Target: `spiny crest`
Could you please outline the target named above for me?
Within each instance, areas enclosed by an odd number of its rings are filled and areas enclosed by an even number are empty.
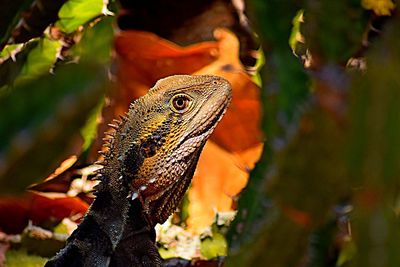
[[[93,187],[93,193],[96,197],[98,194],[98,193],[104,190],[105,190],[105,181],[106,183],[104,176],[99,174],[98,176],[100,176],[94,180],[99,181],[99,183]]]
[[[129,109],[129,111],[135,110],[135,108],[136,106],[144,104],[144,97],[141,97],[137,99],[132,102],[131,103]]]
[[[113,120],[114,124],[112,123],[108,124],[108,126],[116,130],[117,131],[123,123],[125,120],[126,122],[128,118],[127,118],[125,114],[124,116],[119,116],[120,120],[114,119]]]
[[[104,133],[105,135],[103,139],[103,147],[107,147],[107,150],[101,150],[97,152],[105,158],[102,160],[97,161],[95,164],[103,165],[107,162],[107,158],[110,154],[112,148],[113,148],[115,137],[122,124],[126,123],[128,120],[128,116],[126,112],[124,115],[119,115],[119,120],[115,119],[113,119],[113,123],[107,125],[113,129],[112,131],[108,131]]]

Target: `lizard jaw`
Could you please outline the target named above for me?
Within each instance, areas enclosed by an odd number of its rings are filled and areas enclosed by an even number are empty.
[[[226,106],[228,105],[224,105],[219,111],[218,109],[216,116],[213,118],[208,120],[203,128],[198,132],[191,132],[193,133],[186,138],[189,139],[193,138],[197,136],[203,136],[210,135],[221,119],[226,111]]]
[[[189,134],[185,136],[178,146],[178,147],[184,143],[189,142],[194,140],[192,139],[207,139],[211,134],[225,113],[231,101],[231,100],[230,96],[223,101],[223,103],[212,113],[216,114],[214,116],[201,123],[202,124],[200,127],[196,127],[196,130],[193,131]]]

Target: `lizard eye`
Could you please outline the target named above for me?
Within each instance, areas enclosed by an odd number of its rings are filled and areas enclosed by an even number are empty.
[[[177,94],[171,98],[171,106],[172,110],[179,113],[183,113],[189,110],[191,106],[192,102],[192,100],[188,95],[184,94]]]

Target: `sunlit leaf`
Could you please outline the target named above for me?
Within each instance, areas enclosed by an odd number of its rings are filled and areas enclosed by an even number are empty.
[[[30,52],[24,65],[18,77],[17,82],[25,82],[39,76],[49,72],[51,68],[55,62],[57,53],[61,46],[61,44],[59,41],[51,40],[47,38],[41,38],[37,46]]]
[[[192,185],[189,191],[189,212],[188,225],[194,232],[199,232],[212,224],[218,211],[228,211],[232,209],[233,199],[243,188],[246,185],[248,177],[246,170],[240,168],[240,165],[236,163],[234,157],[229,153],[217,145],[210,141],[206,145],[199,161],[197,169],[192,182]]]
[[[44,266],[44,265],[48,259],[38,256],[33,255],[29,255],[25,252],[27,251],[20,250],[16,251],[15,250],[11,250],[7,252],[6,257],[6,266],[11,267],[18,267],[22,266],[27,267],[40,267]]]
[[[222,234],[218,233],[213,233],[211,237],[206,238],[201,241],[201,245],[200,247],[202,256],[203,256],[208,259],[212,259],[217,257],[220,256],[225,256],[227,252],[227,243],[225,238]]]
[[[219,46],[220,52],[217,60],[197,71],[193,74],[211,74],[223,77],[229,81],[233,89],[232,103],[211,137],[213,141],[225,149],[230,152],[240,152],[255,146],[261,142],[262,138],[260,130],[260,122],[261,110],[259,97],[260,95],[260,88],[254,83],[249,75],[245,72],[244,68],[239,59],[239,42],[236,36],[231,32],[225,29],[216,29],[214,34],[219,42]]]
[[[82,34],[82,37],[79,42],[71,49],[74,56],[76,56],[82,59],[87,61],[96,62],[99,64],[109,64],[111,60],[111,55],[114,35],[113,28],[113,24],[114,18],[110,16],[102,17],[102,18],[91,25],[85,28]]]
[[[103,102],[99,102],[99,104],[95,107],[91,113],[88,118],[88,120],[84,126],[81,130],[82,137],[84,138],[84,142],[82,146],[82,150],[84,151],[88,149],[96,137],[97,133],[98,117],[103,107]]]
[[[345,266],[353,259],[356,252],[356,249],[354,243],[351,241],[347,241],[342,247],[339,255],[337,261],[336,266],[339,267]]]
[[[300,26],[303,21],[304,14],[304,10],[302,9],[298,11],[292,22],[293,26],[290,37],[289,38],[289,44],[291,48],[294,52],[295,54],[297,51],[297,47],[299,43],[300,42],[304,42],[304,35],[303,37],[300,30]]]
[[[55,25],[68,34],[74,31],[80,26],[92,19],[102,14],[104,4],[104,0],[69,0],[62,6],[58,13],[59,19]]]
[[[11,44],[13,45],[8,45],[4,47],[4,49],[0,51],[0,59],[3,60],[14,55],[18,52],[20,51],[23,46],[23,44]]]
[[[391,15],[391,14],[395,7],[395,4],[391,1],[393,0],[362,0],[361,2],[363,7],[368,10],[373,10],[375,14],[377,14],[379,16],[386,16]]]

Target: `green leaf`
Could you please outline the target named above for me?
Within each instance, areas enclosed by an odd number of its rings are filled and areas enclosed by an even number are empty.
[[[113,40],[114,34],[112,25],[115,17],[108,16],[106,17],[102,17],[98,22],[91,26],[86,27],[83,33],[82,38],[79,43],[74,46],[71,50],[74,55],[79,57],[83,60],[87,61],[96,62],[99,64],[108,64],[110,63]]]
[[[15,81],[19,76],[26,62],[30,52],[38,45],[38,41],[32,41],[22,46],[19,52],[14,55],[9,57],[2,62],[0,66],[0,93],[1,95],[1,90],[5,91],[5,87],[9,87],[13,85]],[[11,51],[12,54],[15,51]]]
[[[25,82],[48,72],[49,72],[54,63],[55,63],[58,50],[61,48],[61,44],[59,41],[51,40],[47,38],[40,38],[38,44],[29,54],[20,74],[16,80],[16,82]]]
[[[259,57],[257,59],[256,63],[254,67],[255,71],[255,73],[251,78],[254,83],[258,85],[256,86],[262,87],[262,80],[260,72],[262,68],[265,64],[265,56],[262,49],[260,48],[257,52],[259,53]]]
[[[301,18],[303,17],[304,11],[303,9],[300,9],[295,16],[292,21],[293,26],[289,39],[289,45],[296,55],[297,54],[299,43],[298,36],[301,35]]]
[[[175,257],[175,250],[172,248],[167,249],[162,247],[161,248],[160,247],[158,251],[160,254],[161,258],[166,259]]]
[[[102,110],[104,102],[102,101],[98,103],[98,104],[93,110],[90,114],[86,123],[82,129],[81,130],[81,134],[84,138],[84,142],[82,146],[82,150],[85,151],[88,149],[96,137],[97,132],[97,128],[98,122],[97,124],[98,117]]]
[[[65,221],[61,221],[58,225],[54,227],[53,232],[53,233],[62,234],[69,234],[68,227],[64,222]]]
[[[59,67],[54,75],[49,74],[19,85],[15,89],[0,97],[0,105],[2,109],[0,117],[0,192],[22,192],[26,186],[33,182],[43,178],[50,174],[68,154],[72,152],[71,145],[80,137],[79,131],[86,121],[90,113],[103,96],[107,81],[106,70],[101,66],[86,63],[72,64]]]
[[[63,5],[58,14],[60,19],[57,21],[56,26],[66,33],[70,33],[78,29],[78,27],[95,18],[102,14],[104,4],[104,0],[69,0]]]
[[[38,256],[33,255],[29,255],[23,250],[9,250],[6,254],[6,266],[9,267],[22,267],[20,266],[29,267],[40,267],[44,266],[44,265],[48,259]]]
[[[346,266],[345,264],[349,263],[354,257],[354,256],[356,253],[356,249],[353,241],[346,241],[342,246],[340,253],[338,257],[336,265],[337,267],[341,267]]]
[[[0,86],[6,85],[11,86],[15,84],[23,83],[49,72],[56,60],[57,52],[61,47],[61,43],[47,38],[42,38],[40,39],[31,41],[22,47],[20,52],[4,61],[0,66],[0,75],[1,79]]]
[[[23,44],[14,44],[10,45],[6,45],[2,51],[0,53],[0,59],[3,60],[7,59],[7,58],[11,57],[21,50],[23,48]]]
[[[200,249],[202,256],[206,257],[207,259],[211,259],[215,258],[219,256],[225,256],[227,253],[227,243],[225,237],[220,233],[214,233],[213,232],[212,237],[208,237],[201,241]]]

